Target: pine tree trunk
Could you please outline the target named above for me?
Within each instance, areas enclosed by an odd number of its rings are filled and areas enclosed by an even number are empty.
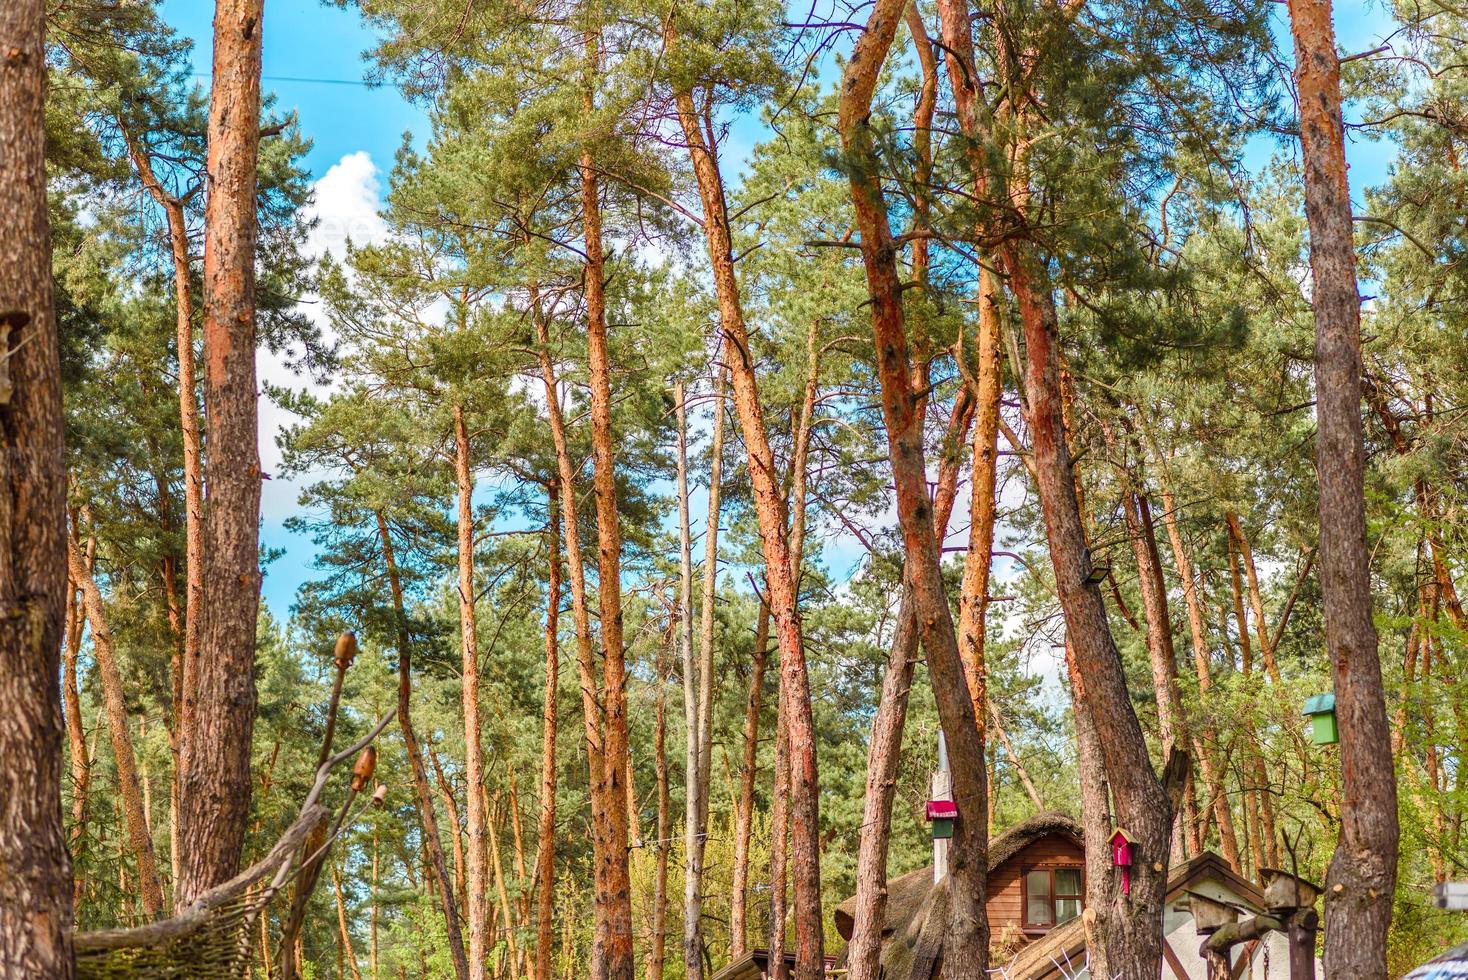
[[[168,226],[176,309],[176,344],[178,360],[178,391],[183,458],[183,477],[185,508],[185,588],[180,675],[174,680],[179,702],[175,708],[179,745],[177,771],[183,771],[185,748],[181,734],[191,730],[202,620],[204,495],[197,383],[194,359],[193,296],[189,242],[184,200],[171,194],[158,179],[147,152],[127,130],[122,131],[129,155],[145,189],[164,212]]]
[[[901,285],[872,133],[868,125],[872,96],[907,0],[878,0],[842,77],[839,122],[868,287],[882,405],[904,545],[905,570],[944,734],[949,744],[954,796],[960,815],[950,852],[948,924],[944,936],[943,973],[950,980],[986,977],[988,963],[989,927],[986,910],[988,864],[987,801],[984,737],[969,691],[940,568],[941,554],[927,491],[922,418],[912,379]]]
[[[702,659],[696,659],[693,645],[692,564],[688,469],[687,411],[685,384],[680,379],[674,383],[673,393],[677,430],[676,469],[676,490],[678,503],[679,559],[679,583],[676,622],[676,635],[681,660],[685,730],[685,818],[684,823],[685,879],[683,926],[683,951],[686,975],[690,978],[701,978],[702,850],[700,832],[700,820],[709,786],[702,778]],[[653,931],[654,952],[649,967],[649,980],[654,980],[652,962],[660,979],[662,970],[663,931],[661,920],[665,910],[659,901],[654,908],[655,925]]]
[[[1194,664],[1200,695],[1206,704],[1212,686],[1212,671],[1199,585],[1181,535],[1177,503],[1166,479],[1165,472],[1161,472],[1163,517],[1181,584],[1187,613],[1194,656]],[[1193,749],[1206,796],[1211,801],[1224,858],[1236,870],[1242,867],[1238,843],[1231,812],[1215,757],[1219,743],[1216,727],[1205,721],[1193,736]],[[1205,807],[1199,821],[1206,826],[1209,807]]]
[[[559,645],[558,640],[562,566],[558,483],[552,482],[547,485],[547,536],[549,543],[548,593],[545,632],[546,659],[542,749],[541,809],[539,820],[535,886],[537,891],[537,926],[534,967],[534,980],[552,980],[552,964],[554,915],[555,825],[556,820]]]
[[[1327,646],[1333,669],[1342,772],[1341,833],[1327,876],[1324,959],[1327,976],[1386,977],[1386,941],[1392,914],[1399,842],[1396,786],[1372,606],[1364,495],[1365,454],[1361,413],[1360,309],[1342,123],[1340,68],[1335,46],[1331,0],[1290,0],[1289,8],[1294,44],[1316,336],[1315,372],[1320,531],[1320,576]]]
[[[602,723],[602,707],[597,698],[593,646],[576,500],[576,468],[572,458],[560,403],[553,363],[550,355],[548,326],[536,294],[532,298],[532,313],[536,326],[537,351],[546,398],[547,413],[557,460],[562,518],[572,599],[573,619],[577,645],[577,661],[583,711],[583,727],[589,774],[589,793],[594,811],[599,812],[608,805],[604,798]],[[593,901],[594,935],[604,937],[606,909],[601,902]],[[593,861],[594,889],[598,889],[603,866]]]
[[[519,957],[518,930],[519,924],[509,898],[500,843],[500,827],[503,823],[503,809],[496,799],[494,809],[500,811],[498,819],[492,814],[486,813],[487,835],[490,861],[499,908],[499,913],[505,924],[505,937],[511,976],[518,976]]]
[[[985,649],[989,583],[997,508],[997,442],[1001,392],[1000,331],[1000,299],[992,271],[981,266],[979,272],[978,356],[975,398],[977,423],[974,430],[970,506],[971,521],[960,594],[958,636],[960,654],[973,711],[981,736],[987,736],[987,687]]]
[[[175,892],[175,905],[181,908],[238,871],[251,796],[250,760],[256,701],[254,667],[260,582],[258,534],[261,486],[256,371],[255,254],[263,0],[218,0],[216,7],[212,87],[208,134],[208,187],[205,228],[204,291],[205,413],[208,422],[209,470],[202,550],[204,560],[198,666],[194,679],[192,724],[183,741],[186,771],[181,790],[183,868]]]
[[[739,787],[735,813],[735,832],[730,905],[731,960],[740,958],[747,948],[747,916],[749,853],[754,811],[754,791],[756,782],[760,720],[762,710],[764,679],[768,662],[769,607],[762,599],[757,614],[753,656],[747,695],[743,732]]]
[[[1069,641],[1085,686],[1087,709],[1095,731],[1118,821],[1136,841],[1131,896],[1122,897],[1118,888],[1096,909],[1098,944],[1108,947],[1108,968],[1124,980],[1154,980],[1161,968],[1162,944],[1161,924],[1174,808],[1181,795],[1187,760],[1181,750],[1168,759],[1166,786],[1152,768],[1147,746],[1128,693],[1120,657],[1111,634],[1099,585],[1091,580],[1093,567],[1080,517],[1074,473],[1061,415],[1058,338],[1054,304],[1036,260],[1012,243],[1007,246],[1005,260],[1021,313],[1028,355],[1026,390],[1038,489],[1059,596],[1065,616]]]
[[[382,511],[377,511],[375,516],[393,603],[398,660],[398,719],[410,768],[424,844],[436,882],[451,955],[458,980],[468,980],[468,967],[453,884],[450,878],[439,832],[437,818],[422,752],[411,718],[412,690],[412,646],[402,584],[388,525]]]
[[[665,965],[668,867],[671,848],[671,807],[666,749],[666,708],[667,660],[666,643],[659,647],[657,661],[657,690],[655,714],[654,759],[657,787],[657,834],[651,936],[651,948],[646,962],[647,980],[663,980]]]
[[[768,596],[780,653],[781,670],[780,701],[785,719],[781,727],[788,744],[793,875],[795,886],[796,967],[794,980],[819,980],[825,971],[820,872],[818,773],[813,716],[790,548],[773,457],[758,392],[758,384],[735,271],[725,192],[714,145],[704,136],[704,121],[695,107],[691,91],[676,94],[677,110],[703,204],[705,234],[725,341],[725,360],[730,368],[734,398],[748,455],[748,468],[765,561]]]
[[[129,842],[137,867],[139,883],[139,894],[145,913],[151,918],[157,918],[164,910],[163,894],[131,734],[125,694],[100,591],[88,569],[80,547],[74,537],[68,537],[68,558],[72,580],[80,585],[83,603],[91,628],[93,652],[102,686],[118,777],[118,788],[127,827]]]
[[[428,757],[434,771],[440,796],[446,811],[454,864],[454,894],[459,910],[467,909],[467,891],[466,860],[462,824],[456,799],[452,787],[445,776],[439,763],[435,752],[430,748]]]
[[[80,855],[86,836],[87,808],[91,778],[91,761],[83,729],[77,665],[85,621],[85,613],[78,583],[68,580],[64,640],[63,689],[65,708],[65,720],[69,742],[72,786],[72,826],[68,839],[69,849],[74,858]],[[77,872],[73,885],[73,901],[79,905],[85,886],[85,878]],[[86,563],[89,573],[93,565],[95,539],[89,539]],[[176,859],[172,867],[177,868]]]
[[[1176,660],[1166,586],[1155,537],[1155,531],[1146,499],[1136,485],[1141,482],[1129,473],[1122,497],[1123,516],[1138,572],[1138,582],[1147,628],[1146,634],[1154,695],[1156,699],[1160,740],[1164,759],[1180,746],[1184,720],[1178,684]],[[1170,859],[1174,863],[1182,863],[1188,852],[1186,834],[1175,814]],[[1108,431],[1108,441],[1114,443]]]
[[[332,877],[338,928],[338,951],[339,973],[341,964],[348,966],[353,980],[362,980],[361,974],[351,940],[340,873],[333,865]]]
[[[604,289],[606,274],[602,240],[598,180],[590,153],[581,159],[581,201],[584,232],[588,361],[591,395],[591,428],[598,545],[598,594],[603,654],[602,700],[604,757],[602,807],[593,809],[597,864],[600,868],[598,903],[604,907],[605,931],[593,957],[592,980],[633,980],[635,972],[629,864],[628,788],[624,779],[629,753],[626,712],[625,667],[621,595],[621,533],[617,508],[614,443],[611,415],[610,371]],[[591,40],[594,64],[596,39]]]
[[[486,833],[487,803],[485,799],[480,722],[476,595],[474,567],[474,545],[473,484],[470,441],[463,406],[453,406],[457,507],[458,601],[460,625],[462,706],[465,736],[466,823],[467,839],[466,849],[469,939],[467,952],[470,980],[483,980],[490,948],[488,937],[488,855]]]
[[[859,842],[853,931],[847,954],[851,980],[877,980],[887,899],[887,862],[901,745],[918,644],[916,613],[910,592],[905,583],[869,745],[863,813]],[[934,498],[935,537],[945,538],[956,496],[960,467],[959,455],[949,452],[943,459]],[[949,447],[962,445],[972,416],[967,400],[960,397],[948,424],[945,442]]]
[[[65,979],[75,975],[71,941],[72,883],[61,818],[63,740],[59,675],[67,573],[64,451],[59,354],[54,316],[44,154],[45,6],[40,0],[9,0],[0,6],[0,174],[0,241],[5,241],[5,260],[0,262],[0,318],[9,328],[6,397],[0,407],[0,670],[0,699],[7,716],[0,732],[0,860],[0,975]]]
[[[718,565],[718,538],[721,503],[724,415],[723,411],[724,375],[721,368],[717,373],[713,413],[708,510],[705,528],[705,547],[699,629],[699,652],[695,676],[697,680],[697,737],[693,740],[698,752],[689,754],[696,762],[697,799],[686,843],[686,873],[683,944],[686,975],[691,980],[702,978],[704,962],[702,933],[704,856],[706,845],[711,780],[714,644],[714,613]],[[680,457],[686,485],[686,421]],[[685,543],[684,562],[691,578],[691,564]],[[691,602],[685,594],[685,608],[691,615]],[[686,511],[686,493],[683,504]]]

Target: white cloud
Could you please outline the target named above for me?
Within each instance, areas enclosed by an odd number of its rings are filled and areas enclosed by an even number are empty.
[[[316,260],[329,255],[338,260],[345,258],[348,242],[358,245],[377,243],[387,239],[388,229],[379,212],[382,206],[379,169],[365,150],[345,155],[314,183],[311,202],[306,206],[306,214],[316,222],[304,245],[305,254]],[[262,486],[262,512],[267,522],[279,522],[297,509],[298,483],[281,475],[282,456],[275,440],[278,434],[298,419],[263,396],[260,402],[259,439],[262,469],[273,478]],[[286,358],[263,350],[256,365],[260,382],[299,388],[312,382],[288,368]],[[328,340],[334,339],[317,297],[308,294],[299,309],[317,323]]]

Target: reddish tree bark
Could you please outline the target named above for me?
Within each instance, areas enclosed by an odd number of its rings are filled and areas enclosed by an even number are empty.
[[[556,453],[563,528],[572,598],[573,620],[577,646],[577,660],[583,712],[583,730],[586,743],[590,792],[594,808],[607,806],[603,794],[605,782],[600,771],[604,764],[602,740],[602,709],[597,697],[593,647],[576,500],[576,469],[569,446],[549,344],[549,327],[537,295],[533,295],[531,312],[535,323],[538,359],[546,397],[548,420]],[[593,903],[594,930],[598,935],[606,928],[603,919],[605,911],[601,903]],[[593,873],[599,875],[601,865],[594,862]]]
[[[64,643],[63,686],[72,783],[72,826],[68,840],[71,853],[76,856],[86,838],[86,817],[91,778],[91,761],[82,724],[80,693],[77,672],[77,662],[86,619],[78,584],[69,580],[67,588]],[[77,874],[73,886],[74,901],[79,904],[85,887],[85,877]],[[89,538],[86,550],[86,565],[89,571],[93,568],[95,552],[95,538]]]
[[[63,837],[61,802],[63,742],[60,689],[60,647],[67,580],[65,485],[60,369],[53,301],[44,154],[45,6],[40,0],[9,0],[0,7],[0,238],[7,252],[0,264],[0,317],[8,340],[0,418],[0,682],[0,702],[7,712],[0,734],[0,844],[0,975],[64,979],[73,976],[71,868]]]
[[[454,463],[457,492],[457,517],[458,603],[460,624],[462,709],[465,735],[467,910],[469,933],[467,956],[471,980],[483,980],[492,944],[488,936],[489,911],[487,893],[489,882],[487,827],[488,805],[485,795],[479,713],[478,645],[474,553],[473,479],[471,467],[471,445],[463,406],[453,405]]]
[[[629,761],[625,685],[625,666],[620,579],[621,535],[617,506],[604,285],[606,277],[597,176],[590,153],[581,159],[581,200],[585,256],[585,286],[593,464],[598,547],[598,592],[603,660],[602,693],[602,791],[593,796],[593,807],[597,902],[603,907],[604,929],[593,948],[592,980],[633,980],[635,972],[629,862],[629,790],[624,775]],[[596,60],[594,37],[591,43],[593,64]]]
[[[950,852],[948,924],[945,930],[943,972],[951,980],[985,977],[988,964],[989,927],[985,906],[988,868],[987,787],[985,739],[970,696],[940,568],[940,550],[927,491],[922,419],[913,384],[901,284],[873,138],[868,125],[872,96],[907,0],[878,0],[843,74],[839,121],[869,294],[881,398],[904,546],[904,575],[911,595],[942,726],[949,747],[954,796],[960,816]]]
[[[203,594],[201,599],[200,654],[193,689],[195,709],[182,751],[186,769],[181,787],[182,851],[184,862],[175,889],[175,905],[181,908],[238,871],[251,796],[250,759],[256,701],[254,667],[260,581],[258,535],[261,484],[256,373],[255,248],[263,0],[217,0],[214,27],[213,77],[209,112],[204,270],[205,404],[210,456],[203,538]]]
[[[1340,66],[1335,46],[1331,0],[1290,0],[1289,8],[1294,44],[1316,336],[1315,372],[1320,531],[1320,573],[1326,637],[1334,677],[1342,772],[1341,835],[1327,875],[1324,958],[1327,976],[1386,977],[1386,939],[1391,920],[1399,842],[1396,784],[1372,608],[1364,497],[1360,313],[1341,109]]]
[[[676,106],[703,205],[703,225],[725,341],[724,350],[749,461],[748,467],[766,567],[767,590],[781,659],[780,704],[785,709],[782,727],[789,744],[792,859],[796,909],[796,980],[819,980],[824,971],[824,941],[821,917],[818,776],[813,719],[789,540],[781,503],[782,498],[759,396],[753,355],[743,314],[730,237],[727,202],[715,145],[704,136],[704,124],[689,90],[676,93]]]

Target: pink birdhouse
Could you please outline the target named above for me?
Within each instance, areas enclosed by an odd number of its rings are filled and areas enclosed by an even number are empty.
[[[1130,871],[1133,861],[1133,841],[1129,834],[1122,828],[1116,828],[1110,839],[1113,862],[1113,866],[1121,869],[1123,894],[1129,895],[1131,882]]]
[[[956,819],[958,815],[956,804],[953,800],[932,800],[927,803],[926,814],[928,820],[949,819]]]

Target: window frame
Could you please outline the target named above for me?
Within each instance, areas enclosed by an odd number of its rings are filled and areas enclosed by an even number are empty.
[[[1083,864],[1040,864],[1021,867],[1020,881],[1021,887],[1021,930],[1027,934],[1043,934],[1063,924],[1059,922],[1056,908],[1058,900],[1078,900],[1082,911],[1085,907],[1086,870]],[[1029,875],[1035,872],[1045,872],[1049,878],[1049,902],[1052,921],[1048,924],[1029,922]],[[1078,871],[1080,876],[1080,889],[1078,894],[1057,895],[1056,871]]]

